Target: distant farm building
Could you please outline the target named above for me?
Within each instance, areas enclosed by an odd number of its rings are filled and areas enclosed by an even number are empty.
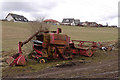
[[[51,19],[47,19],[42,22],[44,22],[48,24],[51,23],[49,24],[58,25],[61,24],[56,20]]]
[[[84,26],[97,27],[101,26],[102,25],[95,23],[97,22],[91,22],[85,21],[87,22],[81,22],[81,25]]]
[[[20,22],[28,22],[28,19],[21,15],[10,13],[6,16],[5,20],[6,19],[7,21]]]
[[[61,24],[64,25],[76,26],[80,24],[80,20],[79,19],[69,18],[64,18]]]
[[[110,25],[112,26],[108,26],[110,27],[117,28],[117,25]]]

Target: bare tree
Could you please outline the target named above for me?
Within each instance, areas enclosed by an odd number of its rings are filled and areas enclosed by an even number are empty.
[[[46,31],[47,30],[48,31],[51,25],[43,22],[45,18],[43,17],[39,17],[38,19],[37,17],[35,21],[32,21],[27,24],[31,25],[29,27],[30,35],[32,35],[38,31]],[[32,50],[32,43],[29,43],[25,45],[25,48],[24,46],[26,57],[28,52],[29,54]],[[32,38],[35,39],[35,38],[36,37]],[[40,32],[39,34],[41,34]]]
[[[40,17],[42,16],[38,17],[37,17],[35,21],[38,22],[43,22],[45,19],[45,17]]]
[[[43,17],[38,17],[40,18],[36,18],[36,20],[32,22],[29,23],[30,25],[31,32],[32,34],[36,32],[36,31],[40,31],[43,30],[41,31],[49,30],[49,29],[51,25],[49,24],[47,24],[43,22],[45,18]]]

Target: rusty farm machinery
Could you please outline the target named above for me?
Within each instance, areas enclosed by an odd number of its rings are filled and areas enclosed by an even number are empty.
[[[26,64],[26,60],[23,54],[22,53],[22,46],[23,46],[31,40],[33,44],[33,48],[32,52],[28,55],[29,58],[33,58],[37,60],[40,63],[44,63],[48,61],[46,60],[53,59],[61,59],[68,60],[73,58],[73,56],[78,54],[90,57],[90,56],[94,55],[93,54],[96,50],[97,46],[97,42],[89,41],[74,40],[70,40],[70,37],[69,36],[65,34],[61,34],[62,30],[59,28],[58,27],[57,31],[38,31],[28,38],[27,40],[23,42],[19,42],[18,45],[18,53],[12,56],[11,56],[6,60],[7,62],[10,66],[17,65],[24,65]],[[34,37],[37,39],[33,40],[32,40],[33,38]],[[90,45],[87,45],[88,44]]]

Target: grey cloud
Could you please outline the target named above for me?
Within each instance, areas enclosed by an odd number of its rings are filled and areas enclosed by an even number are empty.
[[[33,16],[35,20],[39,18],[43,18],[41,17],[45,18],[47,18],[45,17],[49,15],[46,13],[47,14],[39,13],[31,13],[31,16]]]
[[[39,1],[38,3],[36,2],[3,2],[2,5],[2,11],[17,11],[30,12],[37,12],[43,10],[49,10],[55,7],[56,5],[56,3],[55,2],[51,2],[47,3],[46,2],[42,2],[42,4],[39,4]]]
[[[115,15],[108,16],[109,19],[113,19],[119,16],[117,14]]]
[[[26,12],[31,11],[37,11],[37,9],[33,7],[34,6],[30,3],[22,2],[3,2],[2,5],[2,10],[5,11],[22,11]]]
[[[30,13],[28,14],[32,16],[31,17],[35,18],[35,19],[42,16],[46,16],[44,17],[48,16],[52,9],[58,5],[59,3],[59,2],[55,0],[51,1],[53,0],[41,0],[37,1],[37,2],[33,0],[34,1],[28,2],[2,2],[1,8],[2,6],[2,12],[7,14],[2,15],[4,16],[13,11],[17,11],[15,12],[19,11],[27,13]]]
[[[118,17],[118,15],[116,14],[112,14],[108,16],[101,16],[99,20],[96,21],[102,21],[111,20]]]

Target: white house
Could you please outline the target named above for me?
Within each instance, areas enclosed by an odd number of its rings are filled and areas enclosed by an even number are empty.
[[[85,21],[87,22],[81,22],[81,25],[86,26],[94,27],[98,27],[100,25],[95,22],[91,22]]]
[[[28,22],[28,19],[21,15],[10,13],[6,16],[5,20],[6,19],[8,21],[21,22]]]
[[[80,20],[79,19],[69,18],[64,18],[62,22],[62,25],[70,25],[74,26],[79,24],[80,22]]]

